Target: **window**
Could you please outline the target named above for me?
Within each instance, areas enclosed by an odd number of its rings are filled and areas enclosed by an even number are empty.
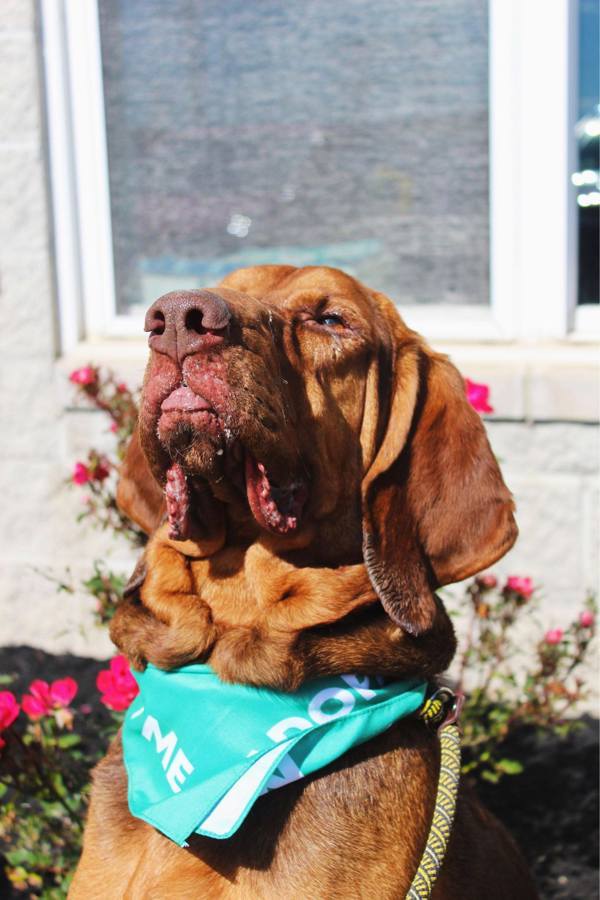
[[[487,303],[488,297],[487,0],[416,4],[411,0],[347,0],[342,4],[312,0],[299,4],[278,0],[253,5],[221,0],[204,3],[99,0],[117,303],[119,313],[145,307],[168,288],[210,284],[238,266],[274,261],[340,266],[405,303]]]
[[[598,305],[600,297],[598,251],[600,246],[600,178],[599,167],[600,123],[599,67],[600,61],[600,18],[597,0],[579,0],[578,43],[578,105],[575,132],[577,143],[577,171],[572,174],[572,182],[577,188],[578,220],[578,267],[577,301],[580,306],[590,304]]]
[[[577,25],[571,0],[456,0],[452,3],[393,0],[242,4],[228,0],[77,0],[41,0],[42,6],[62,341],[67,349],[83,336],[139,335],[141,310],[165,289],[214,283],[226,270],[258,262],[326,263],[343,267],[398,300],[409,323],[432,338],[499,339],[565,337],[574,326],[577,270],[575,155],[575,109],[572,101]]]

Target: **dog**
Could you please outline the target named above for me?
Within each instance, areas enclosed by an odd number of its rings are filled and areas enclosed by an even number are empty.
[[[119,506],[151,536],[111,626],[112,639],[139,671],[149,663],[166,670],[199,661],[208,662],[221,681],[294,692],[309,679],[352,672],[394,679],[417,675],[431,681],[448,666],[456,647],[452,626],[435,589],[482,571],[506,553],[517,537],[512,497],[504,483],[480,419],[466,400],[463,379],[447,358],[435,352],[402,321],[392,301],[341,271],[324,267],[258,266],[231,273],[214,289],[169,293],[152,304],[146,317],[150,348],[137,427],[124,460],[118,492]],[[437,738],[421,721],[411,716],[350,751],[320,772],[260,797],[237,832],[224,841],[193,834],[185,850],[129,812],[121,740],[117,738],[96,770],[82,856],[69,895],[74,900],[100,898],[404,898],[421,859],[433,813],[440,764]],[[448,851],[431,896],[440,900],[526,900],[537,896],[524,862],[508,834],[462,784]]]

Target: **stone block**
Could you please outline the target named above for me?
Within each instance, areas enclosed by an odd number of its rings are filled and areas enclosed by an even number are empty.
[[[597,476],[600,468],[600,427],[592,424],[563,422],[557,423],[498,422],[490,421],[486,425],[492,446],[498,458],[506,463],[521,476],[528,474],[535,478],[541,473]]]
[[[3,213],[0,219],[0,271],[6,266],[7,262],[17,256],[23,261],[30,259],[39,259],[40,255],[48,253],[47,200],[44,178],[44,169],[37,146],[29,148],[7,148],[0,145],[0,207]]]
[[[15,254],[3,260],[0,283],[0,300],[4,317],[10,319],[10,330],[6,329],[0,333],[0,354],[5,365],[10,360],[32,360],[53,363],[56,350],[53,285],[47,248],[42,254]]]
[[[566,603],[570,607],[583,601],[586,589],[583,573],[583,549],[585,533],[582,511],[583,507],[584,485],[582,480],[575,477],[557,476],[519,477],[516,471],[505,471],[507,481],[516,498],[519,537],[515,546],[497,568],[500,573],[532,576],[535,584],[542,587],[546,605],[560,608]]]
[[[597,479],[590,483],[586,483],[584,490],[583,524],[584,528],[583,565],[583,576],[587,589],[594,593],[597,599],[600,600],[600,492]]]
[[[575,366],[558,368],[538,363],[532,366],[529,378],[527,415],[538,420],[554,420],[598,422],[600,418],[600,383],[598,366]]]
[[[3,88],[0,94],[0,142],[20,142],[38,138],[40,129],[40,111],[38,77],[38,64],[35,32],[31,31],[7,32],[0,29],[0,64],[2,68],[2,80]]]
[[[53,387],[53,370],[50,362],[42,360],[13,361],[3,367],[0,379],[0,398],[2,409],[3,452],[7,458],[17,461],[31,460],[33,464],[56,457],[59,436],[59,420],[60,412]]]
[[[36,4],[30,0],[3,0],[0,10],[0,33],[14,31],[32,30],[35,25],[35,8]]]

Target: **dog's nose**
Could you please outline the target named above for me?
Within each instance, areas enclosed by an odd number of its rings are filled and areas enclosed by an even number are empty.
[[[231,312],[222,297],[211,291],[203,290],[177,291],[166,294],[154,302],[147,312],[145,320],[145,331],[150,332],[149,345],[154,349],[170,356],[180,363],[190,354],[216,348],[227,340],[229,324],[231,320]]]

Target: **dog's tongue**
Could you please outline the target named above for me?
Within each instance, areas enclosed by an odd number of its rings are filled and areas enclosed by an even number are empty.
[[[270,531],[280,534],[290,533],[298,527],[300,516],[307,497],[306,487],[299,483],[292,483],[283,489],[271,483],[264,465],[247,452],[245,466],[247,499],[253,515],[260,526]],[[190,538],[191,522],[190,493],[183,468],[175,462],[167,471],[165,492],[170,539],[182,541]]]
[[[186,540],[190,533],[190,497],[186,478],[182,467],[178,464],[174,464],[167,470],[165,493],[169,526],[169,537],[174,540]]]
[[[281,534],[286,534],[293,531],[298,527],[300,515],[306,499],[306,488],[300,484],[291,484],[286,488],[279,488],[270,482],[265,466],[258,461],[247,451],[245,463],[246,489],[248,502],[253,515],[259,525],[268,530]]]

